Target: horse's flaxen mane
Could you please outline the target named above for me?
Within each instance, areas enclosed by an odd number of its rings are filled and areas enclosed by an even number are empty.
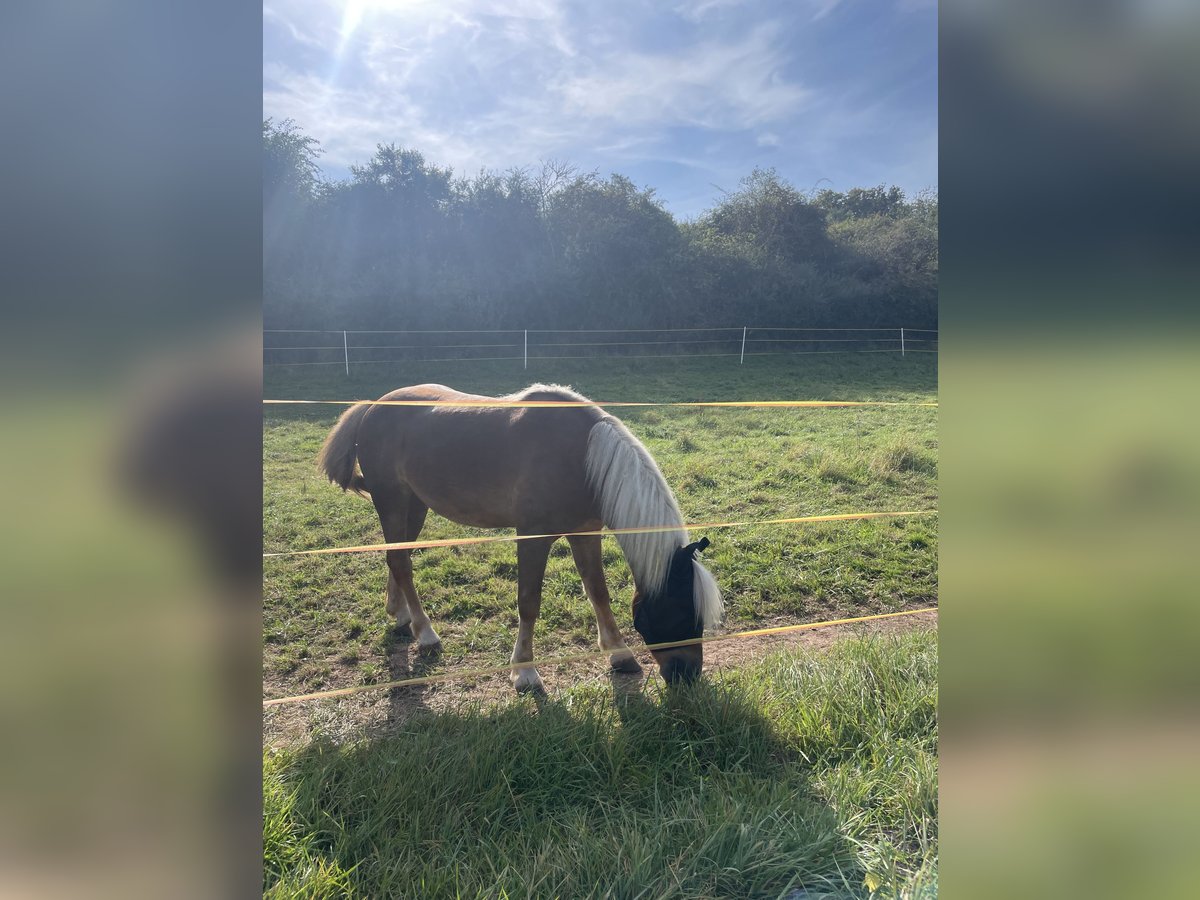
[[[648,596],[663,591],[674,552],[687,543],[687,535],[676,500],[649,452],[625,426],[612,416],[605,415],[593,426],[589,435],[586,468],[588,480],[599,503],[604,524],[614,529],[656,526],[675,526],[666,531],[640,534],[618,534],[617,539],[629,564],[639,590]],[[694,592],[697,619],[705,626],[716,624],[723,612],[719,590],[711,574],[697,561],[694,568]]]

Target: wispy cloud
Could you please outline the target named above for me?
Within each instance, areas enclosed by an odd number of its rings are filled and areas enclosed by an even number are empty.
[[[693,0],[693,2],[684,2],[674,7],[674,11],[682,17],[691,21],[699,22],[712,17],[724,15],[739,7],[745,6],[753,0]]]
[[[807,0],[808,4],[812,9],[812,21],[819,21],[832,13],[835,9],[841,5],[842,0]]]
[[[268,4],[264,4],[263,9],[264,25],[275,25],[285,30],[292,40],[300,44],[322,50],[326,49],[325,44],[314,34],[301,27],[299,22]]]
[[[785,63],[777,26],[761,25],[744,37],[729,41],[707,39],[674,53],[615,52],[600,61],[594,72],[569,76],[559,90],[567,112],[585,123],[617,123],[654,126],[695,125],[715,129],[745,129],[794,115],[812,92],[781,74]]]
[[[854,60],[845,85],[823,50],[826,28],[837,0],[816,0],[802,8],[756,0],[712,0],[652,11],[638,4],[580,6],[554,0],[345,0],[271,0],[264,10],[264,112],[271,117],[293,119],[324,146],[323,164],[337,171],[368,158],[378,143],[393,142],[420,149],[436,162],[464,171],[529,164],[545,158],[568,158],[589,166],[638,164],[659,180],[692,170],[685,197],[761,163],[753,154],[769,154],[766,165],[813,159],[811,148],[870,127],[857,125],[878,114],[878,100],[867,93],[854,110],[839,109],[833,98],[852,96],[850,81],[861,81],[866,60]]]
[[[776,25],[766,22],[733,39],[706,38],[680,49],[638,51],[610,45],[582,53],[554,6],[529,2],[498,16],[493,6],[463,4],[442,15],[418,15],[414,8],[382,9],[363,19],[362,34],[342,51],[353,56],[338,61],[338,78],[330,79],[325,72],[299,71],[277,61],[265,65],[265,108],[320,130],[330,160],[339,162],[368,155],[382,135],[438,150],[458,149],[471,162],[509,163],[568,150],[578,141],[628,142],[630,130],[658,132],[677,125],[732,130],[752,128],[794,115],[812,92],[784,75],[785,48]],[[308,42],[313,32],[272,12],[291,35]]]

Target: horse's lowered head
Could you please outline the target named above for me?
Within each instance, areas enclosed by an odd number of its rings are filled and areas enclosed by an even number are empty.
[[[660,589],[653,592],[636,591],[633,602],[634,627],[649,645],[699,639],[705,627],[716,623],[722,612],[720,593],[713,577],[696,558],[696,553],[705,549],[710,543],[706,537],[697,542],[678,548],[671,557],[667,576]],[[669,683],[694,681],[701,673],[703,661],[703,645],[697,642],[651,651],[665,680]]]

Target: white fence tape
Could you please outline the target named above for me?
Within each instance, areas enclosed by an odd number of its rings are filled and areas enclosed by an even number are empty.
[[[829,328],[733,326],[719,327],[640,329],[467,329],[357,330],[341,329],[264,329],[264,366],[341,365],[350,374],[351,365],[439,362],[522,361],[526,369],[531,361],[604,358],[737,357],[743,365],[747,356],[809,355],[832,353],[888,352],[901,354],[937,352],[938,333],[935,329],[893,328]],[[408,341],[384,343],[371,335],[409,335]],[[474,355],[470,352],[498,350],[522,351],[513,355]],[[501,343],[482,337],[477,341],[452,336],[473,335],[500,337]],[[327,336],[340,334],[344,337],[341,346],[332,342]],[[305,345],[303,335],[315,335],[313,344]],[[726,345],[729,352],[709,352],[721,345]],[[700,336],[723,332],[727,337]],[[679,352],[656,352],[671,347]],[[630,334],[630,340],[611,339]],[[565,352],[575,348],[583,352],[576,354]],[[380,358],[381,351],[389,351],[387,358]],[[811,345],[805,351],[794,345]],[[667,337],[673,334],[687,335],[679,338]],[[312,358],[296,358],[308,353]]]

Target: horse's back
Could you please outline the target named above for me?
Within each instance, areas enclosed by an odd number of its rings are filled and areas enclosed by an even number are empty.
[[[489,397],[461,392],[443,385],[425,384],[401,388],[380,398],[385,401],[441,401],[448,405],[376,406],[364,421],[359,440],[359,459],[368,482],[394,478],[411,488],[433,511],[457,521],[489,527],[521,527],[535,520],[544,525],[546,517],[576,520],[592,517],[592,497],[587,487],[584,466],[589,431],[603,413],[569,388],[538,384],[506,397]],[[520,406],[523,401],[584,403],[589,405],[550,408]],[[512,405],[455,405],[459,402],[498,400]]]
[[[488,399],[480,395],[465,393],[441,384],[427,383],[398,388],[379,398],[380,401],[422,400],[434,401],[479,400]]]

